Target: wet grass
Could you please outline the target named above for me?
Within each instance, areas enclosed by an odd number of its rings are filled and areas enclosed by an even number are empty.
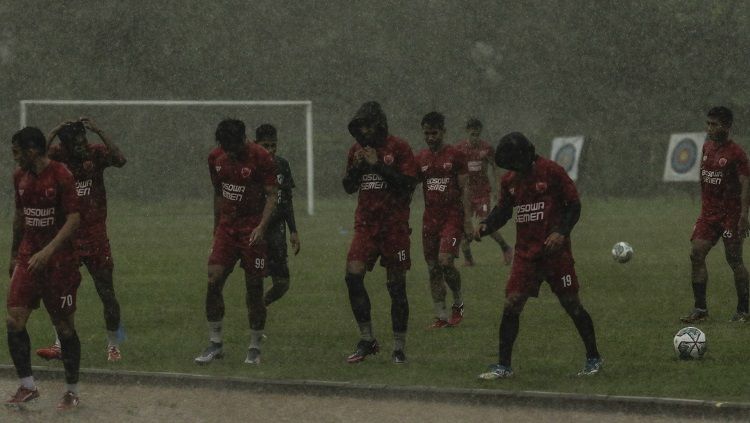
[[[583,301],[593,317],[606,370],[594,378],[574,378],[584,361],[583,347],[572,324],[547,288],[525,308],[514,356],[515,379],[483,383],[475,377],[496,359],[497,337],[504,284],[510,268],[500,265],[499,248],[489,239],[473,247],[478,266],[461,269],[465,288],[466,318],[459,328],[436,331],[424,330],[433,318],[420,239],[421,206],[417,200],[412,213],[412,269],[407,278],[411,312],[407,351],[410,364],[397,367],[390,362],[391,339],[389,305],[384,272],[379,268],[365,278],[373,304],[374,331],[384,351],[358,365],[346,365],[343,358],[351,352],[359,336],[348,303],[343,277],[346,252],[351,234],[354,204],[352,198],[319,202],[316,216],[298,216],[302,242],[302,254],[290,258],[293,285],[287,296],[269,309],[262,366],[243,365],[248,336],[241,271],[232,274],[225,290],[225,359],[202,368],[193,364],[193,358],[208,342],[203,309],[206,259],[211,240],[210,204],[202,200],[143,205],[119,202],[111,205],[109,231],[116,263],[115,278],[129,340],[123,346],[124,362],[113,366],[105,361],[105,336],[99,301],[87,274],[79,291],[78,327],[83,343],[83,367],[178,372],[279,379],[308,379],[387,384],[676,397],[746,402],[749,388],[745,375],[748,370],[746,336],[750,326],[727,323],[736,306],[732,277],[719,246],[709,257],[709,303],[712,319],[699,327],[707,333],[710,347],[705,360],[692,362],[677,361],[672,350],[672,337],[683,325],[676,319],[692,307],[689,279],[689,236],[700,204],[688,198],[672,197],[652,199],[584,199],[583,217],[572,236]],[[34,312],[29,327],[34,349],[53,340],[46,313]],[[635,247],[635,258],[625,265],[613,262],[608,251],[616,241],[628,241]],[[4,335],[0,339],[0,363],[11,364]],[[9,246],[8,230],[0,231],[0,245]],[[9,217],[2,216],[2,227],[10,229]],[[7,246],[0,265],[7,269]],[[7,276],[0,283],[3,292],[7,291]],[[512,240],[513,229],[504,229],[503,233]],[[34,365],[48,364],[34,357]]]

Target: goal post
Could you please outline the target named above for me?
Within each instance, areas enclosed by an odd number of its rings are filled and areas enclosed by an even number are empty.
[[[32,105],[71,106],[145,106],[168,107],[175,106],[179,107],[194,106],[245,106],[278,107],[288,106],[295,107],[304,107],[305,113],[306,163],[307,191],[307,213],[312,216],[314,212],[314,169],[313,146],[313,130],[312,101],[308,100],[70,100],[48,99],[27,99],[19,101],[20,115],[20,128],[27,126],[28,107]]]

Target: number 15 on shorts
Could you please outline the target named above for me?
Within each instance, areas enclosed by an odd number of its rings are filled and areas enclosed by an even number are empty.
[[[407,254],[406,250],[399,250],[397,253],[397,257],[400,262],[403,262],[407,260]]]

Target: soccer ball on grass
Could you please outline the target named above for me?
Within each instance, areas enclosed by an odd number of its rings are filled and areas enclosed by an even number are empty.
[[[625,263],[629,261],[633,257],[634,251],[631,245],[626,242],[617,242],[612,249],[612,255],[614,260],[620,263]]]
[[[683,360],[698,359],[703,357],[707,350],[707,343],[705,333],[695,327],[686,327],[679,330],[675,336],[673,342],[675,352],[678,358]]]

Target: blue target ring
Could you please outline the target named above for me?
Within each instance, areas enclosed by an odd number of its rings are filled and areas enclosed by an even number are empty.
[[[684,174],[690,171],[694,166],[697,160],[698,153],[698,149],[695,141],[689,138],[685,138],[679,141],[673,150],[670,162],[673,170],[679,174]]]
[[[564,144],[557,152],[554,159],[556,163],[557,163],[564,168],[566,172],[570,172],[575,164],[576,159],[576,155],[577,149],[573,144]]]

